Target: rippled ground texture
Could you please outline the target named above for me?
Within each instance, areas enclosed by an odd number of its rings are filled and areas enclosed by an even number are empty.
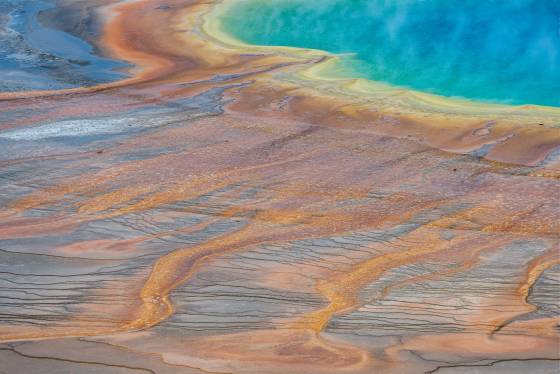
[[[556,110],[531,107],[466,108],[424,101],[409,92],[370,96],[346,91],[340,85],[303,79],[297,73],[325,59],[317,56],[230,48],[209,37],[202,29],[202,17],[216,4],[193,0],[146,1],[56,1],[56,16],[41,25],[86,41],[97,55],[128,65],[127,78],[52,90],[27,87],[28,92],[0,92],[0,370],[5,373],[481,373],[556,373],[559,365],[559,281],[560,116]],[[49,70],[33,72],[50,80]],[[98,31],[82,26],[87,18]],[[65,66],[63,57],[54,65]]]

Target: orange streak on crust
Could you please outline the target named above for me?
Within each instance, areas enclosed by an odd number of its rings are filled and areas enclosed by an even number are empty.
[[[554,266],[560,264],[559,248],[553,246],[552,250],[545,254],[534,259],[528,266],[524,281],[519,286],[516,291],[516,293],[519,297],[521,303],[526,307],[524,312],[519,313],[512,317],[503,320],[495,321],[495,328],[489,333],[492,335],[502,330],[514,322],[517,317],[537,310],[537,307],[529,303],[528,299],[531,289],[545,271]]]
[[[226,110],[296,120],[330,129],[368,134],[383,134],[395,137],[411,137],[433,147],[465,154],[487,144],[496,144],[490,155],[495,159],[534,165],[560,143],[560,136],[556,128],[545,126],[541,129],[524,130],[525,123],[499,121],[488,133],[480,131],[481,120],[443,115],[423,120],[398,114],[389,122],[370,101],[355,102],[355,97],[330,95],[313,86],[306,87],[278,81],[270,70],[284,62],[298,59],[272,56],[249,58],[211,48],[207,42],[188,29],[201,13],[214,3],[195,1],[185,5],[171,19],[153,10],[161,1],[134,1],[113,7],[114,15],[105,26],[102,42],[115,56],[135,63],[133,78],[105,85],[59,91],[0,94],[1,99],[93,92],[132,85],[146,86],[164,83],[183,83],[227,73],[248,73],[246,79],[255,79],[253,85],[228,93],[236,99]],[[324,207],[348,199],[364,198],[365,190],[345,188],[328,190],[305,188],[304,182],[279,188],[271,199],[281,207],[269,205],[257,210],[244,206],[236,206],[214,214],[214,217],[233,217],[249,212],[255,213],[246,228],[197,246],[180,249],[160,258],[155,264],[141,290],[137,307],[128,318],[116,327],[28,331],[3,334],[9,340],[40,337],[87,336],[150,328],[168,318],[174,311],[169,295],[176,287],[192,278],[203,265],[217,257],[264,243],[269,239],[283,240],[344,232],[366,227],[378,227],[385,223],[405,221],[408,217],[388,214],[378,217],[371,213],[359,211],[329,210]],[[210,176],[197,176],[190,179],[178,178],[168,183],[155,183],[151,186],[119,186],[114,191],[106,192],[116,175],[132,175],[177,161],[178,157],[159,157],[155,160],[120,165],[109,173],[90,176],[74,182],[48,189],[12,204],[10,208],[21,211],[34,207],[60,201],[71,195],[84,199],[75,203],[80,220],[73,218],[75,223],[143,211],[166,204],[190,199],[233,183],[260,179],[262,170],[273,170],[290,162],[303,162],[319,152],[310,147],[302,154],[256,165],[243,165],[233,170],[217,171]],[[446,251],[454,242],[442,242],[439,238],[431,236],[423,243],[399,252],[385,253],[353,265],[347,271],[327,273],[316,285],[317,290],[329,303],[326,308],[309,313],[293,323],[294,329],[320,332],[334,315],[357,308],[359,290],[389,270]],[[482,227],[483,232],[513,232],[517,234],[535,233],[539,225],[530,209],[516,214],[503,210],[504,222],[491,224],[482,220],[503,213],[496,205],[471,209],[434,223],[433,227],[462,226],[467,229]],[[530,266],[525,283],[516,291],[525,303],[530,288],[545,269],[558,262],[554,259],[541,260]],[[218,86],[207,83],[194,88],[168,87],[149,102],[160,102]],[[7,237],[47,231],[54,226],[42,222],[35,227],[15,224],[1,231]],[[300,348],[313,353],[316,346],[323,347],[327,344],[315,337],[298,346],[285,348],[282,354],[289,354]],[[295,199],[321,200],[323,206],[314,210],[307,206],[289,207],[281,206]],[[470,268],[476,261],[476,254],[489,248],[478,247],[470,250],[472,257],[452,272]],[[386,199],[394,206],[400,206],[415,197],[395,195]],[[509,167],[505,164],[487,163],[484,172],[500,173]],[[534,177],[557,178],[558,172],[534,171]],[[293,99],[286,104],[278,104],[288,93]],[[544,233],[552,232],[552,226],[540,225]],[[179,19],[189,11],[188,20],[181,25]],[[499,143],[511,134],[517,135],[512,139]],[[276,233],[269,225],[282,226]],[[60,224],[56,229],[61,230],[66,226]],[[258,234],[269,229],[266,236]]]
[[[378,278],[389,269],[401,266],[414,261],[423,256],[429,255],[446,249],[448,245],[443,245],[435,236],[431,238],[434,244],[428,245],[423,245],[410,249],[398,252],[389,253],[366,260],[341,273],[333,275],[323,280],[317,281],[317,290],[328,300],[329,304],[326,308],[310,313],[302,317],[299,321],[294,323],[294,326],[319,332],[323,330],[330,319],[333,315],[347,311],[355,307],[359,304],[358,295],[359,290],[364,286]]]
[[[548,269],[560,263],[559,252],[560,248],[553,248],[550,252],[544,255],[539,257],[531,262],[528,268],[527,272],[526,279],[523,284],[519,287],[517,292],[521,295],[525,303],[527,303],[527,299],[529,295],[530,290],[542,274]]]
[[[132,321],[123,325],[123,330],[136,330],[149,328],[166,319],[173,313],[173,307],[169,299],[169,293],[180,284],[189,279],[203,263],[218,255],[237,249],[244,238],[243,233],[245,229],[239,232],[227,235],[223,238],[211,241],[192,248],[179,249],[158,259],[152,269],[151,275],[144,285],[140,294],[142,304],[136,313],[137,317]]]

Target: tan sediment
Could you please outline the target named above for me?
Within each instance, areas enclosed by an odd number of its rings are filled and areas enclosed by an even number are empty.
[[[142,104],[170,101],[215,87],[226,87],[225,99],[234,99],[216,121],[224,129],[250,129],[253,134],[266,134],[272,145],[267,148],[245,140],[227,139],[238,146],[227,153],[240,159],[234,167],[213,156],[226,143],[201,153],[184,151],[147,160],[124,162],[70,178],[8,204],[15,217],[0,228],[1,238],[29,237],[50,231],[60,233],[81,223],[114,218],[196,198],[233,184],[245,183],[255,188],[288,175],[298,165],[309,161],[288,184],[270,186],[262,204],[237,203],[216,212],[204,213],[204,202],[182,211],[207,214],[207,220],[186,232],[223,218],[247,218],[246,227],[196,245],[181,248],[159,258],[134,291],[137,296],[114,327],[96,328],[84,320],[81,328],[53,328],[0,332],[5,341],[70,336],[88,336],[148,329],[167,319],[174,312],[170,294],[179,286],[193,279],[200,269],[226,254],[244,251],[263,244],[348,233],[367,228],[382,229],[407,222],[415,213],[446,204],[431,191],[388,194],[386,211],[373,211],[379,206],[364,201],[386,173],[396,173],[403,183],[425,183],[416,178],[432,166],[430,162],[418,163],[422,169],[400,171],[369,142],[354,150],[354,144],[330,143],[341,158],[322,175],[309,176],[334,160],[321,155],[321,146],[327,136],[352,133],[354,142],[371,135],[403,139],[399,146],[422,143],[422,147],[411,147],[419,158],[428,151],[428,161],[445,154],[445,162],[438,159],[439,177],[426,181],[445,188],[442,177],[464,172],[465,194],[477,189],[469,201],[472,205],[423,226],[425,238],[393,250],[388,244],[380,254],[351,263],[336,264],[336,270],[317,272],[316,292],[328,303],[327,307],[294,317],[288,332],[268,331],[204,338],[194,350],[201,356],[226,357],[257,366],[263,361],[286,364],[311,362],[328,372],[330,363],[344,371],[372,363],[369,354],[358,346],[337,344],[321,335],[331,317],[354,310],[361,305],[359,291],[393,269],[434,258],[444,261],[453,246],[465,246],[458,268],[414,278],[383,290],[386,294],[409,282],[427,281],[475,268],[482,254],[512,240],[545,236],[555,238],[554,223],[539,215],[540,206],[513,203],[523,197],[519,190],[509,201],[502,198],[503,185],[485,186],[484,176],[506,177],[512,164],[537,165],[560,144],[557,110],[544,108],[489,106],[454,102],[412,92],[394,92],[370,82],[330,80],[315,70],[326,68],[333,58],[321,64],[322,52],[258,49],[256,56],[241,56],[254,47],[223,46],[204,32],[203,17],[217,2],[171,1],[133,1],[114,6],[112,16],[104,29],[102,43],[117,57],[137,64],[133,78],[112,85],[66,91],[14,94],[8,98],[29,97],[88,93],[109,88],[136,87],[152,94]],[[486,334],[471,337],[458,334],[412,339],[393,351],[424,348],[456,353],[473,344],[487,344],[490,351],[516,352],[512,345],[524,343],[521,336],[488,343]],[[511,298],[518,303],[526,302],[528,291],[545,269],[554,265],[556,260],[543,256],[530,265],[525,279]],[[20,212],[70,201],[73,213],[59,221],[16,217]],[[465,154],[490,143],[495,145],[485,158],[504,162],[490,162],[479,156],[476,171],[462,170],[457,157],[433,149]],[[384,168],[384,172],[366,170],[354,178],[334,173],[349,166],[344,157],[353,151],[365,162],[355,164]],[[274,153],[276,145],[302,136],[304,140],[293,155],[290,150],[268,161],[267,152]],[[58,249],[77,252],[108,244],[94,241]],[[534,168],[528,178],[556,179],[556,171]],[[460,231],[459,238],[444,242],[438,235],[444,228]],[[525,323],[528,329],[538,328],[551,334],[552,321]],[[165,231],[120,244],[131,245],[173,233]],[[227,83],[204,82],[214,76],[232,74]],[[162,3],[174,5],[173,11],[156,13],[153,8]],[[184,164],[205,166],[208,170],[189,172]],[[305,125],[292,132],[285,129],[292,121]],[[141,142],[125,144],[123,152],[142,146]],[[238,345],[242,337],[256,353],[248,354],[247,347]],[[184,139],[171,132],[165,134],[177,143]],[[445,339],[459,340],[453,348],[445,346]],[[469,232],[479,232],[481,236],[469,243]],[[483,243],[492,233],[506,236]],[[496,313],[496,325],[504,321],[503,314]],[[539,201],[555,194],[540,192]],[[114,101],[127,93],[115,91]],[[457,169],[445,170],[447,160]],[[534,339],[535,347],[547,342]],[[318,136],[305,143],[307,135]],[[186,85],[203,80],[193,88]],[[173,360],[184,360],[175,354]]]

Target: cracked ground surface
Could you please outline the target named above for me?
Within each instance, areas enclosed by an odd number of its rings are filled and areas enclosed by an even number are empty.
[[[439,110],[405,95],[384,97],[351,94],[329,84],[297,78],[301,68],[321,62],[317,57],[241,51],[221,45],[204,33],[200,21],[216,3],[190,0],[156,1],[66,0],[40,14],[43,24],[89,41],[101,55],[130,67],[120,80],[65,82],[66,73],[55,76],[62,88],[0,92],[0,373],[505,373],[557,373],[559,368],[560,198],[560,113],[533,108]],[[43,55],[32,52],[31,65]]]

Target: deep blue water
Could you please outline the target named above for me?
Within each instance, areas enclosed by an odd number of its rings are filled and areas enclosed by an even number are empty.
[[[0,0],[0,91],[12,91],[42,89],[58,89],[92,85],[124,78],[126,75],[117,69],[127,66],[127,64],[97,55],[93,47],[84,40],[71,34],[44,26],[39,20],[39,13],[54,8],[54,0]]]
[[[440,95],[511,104],[532,104],[560,106],[560,0],[238,0],[222,18],[224,31],[250,44],[273,46],[288,46],[318,49],[336,53],[351,53],[353,57],[344,58],[340,66],[340,74],[350,77],[361,77]]]

